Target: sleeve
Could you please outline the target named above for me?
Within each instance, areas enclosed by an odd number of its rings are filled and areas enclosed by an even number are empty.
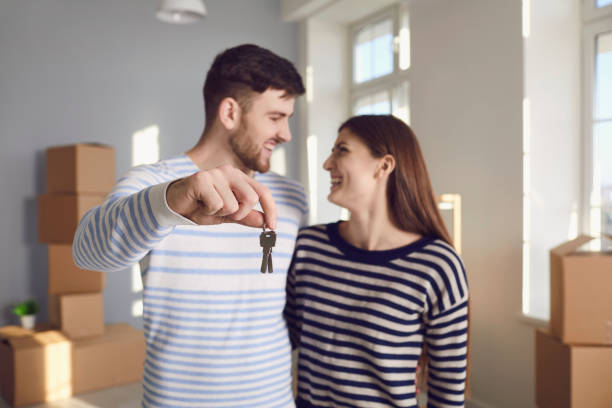
[[[427,352],[427,369],[428,373],[427,388],[428,408],[464,407],[467,372],[468,326],[468,310],[469,299],[466,274],[462,262],[456,253],[449,248],[440,246],[439,250],[436,272],[444,283],[438,296],[431,301],[433,306],[425,315],[425,337]]]
[[[298,246],[296,242],[296,245],[288,271],[287,275],[286,290],[286,301],[283,313],[287,326],[292,349],[296,349],[298,346],[300,333],[299,333],[301,325],[299,324],[297,316],[296,287],[296,272],[295,268],[297,255]]]
[[[141,166],[133,169],[124,177],[120,179],[102,204],[89,210],[82,218],[76,230],[72,248],[74,261],[81,268],[108,272],[124,269],[142,259],[158,242],[171,233],[175,225],[188,225],[193,223],[170,209],[166,201],[166,190],[171,181],[163,181],[160,175],[155,173],[152,167]]]

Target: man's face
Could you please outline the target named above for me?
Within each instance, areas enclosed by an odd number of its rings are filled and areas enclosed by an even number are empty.
[[[283,90],[269,89],[260,94],[252,96],[250,110],[242,115],[239,127],[230,138],[230,144],[235,154],[247,168],[262,173],[268,172],[270,165],[270,158],[276,145],[290,141],[291,137],[288,120],[293,115],[295,98],[286,96]]]

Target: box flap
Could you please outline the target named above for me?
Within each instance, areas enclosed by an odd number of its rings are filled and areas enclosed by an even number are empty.
[[[10,344],[13,349],[22,349],[34,347],[39,347],[51,344],[69,341],[62,333],[56,330],[52,330],[39,332],[33,332],[22,328],[22,331],[13,330],[13,335],[6,335],[5,340]]]
[[[576,238],[572,240],[553,248],[550,252],[555,255],[562,256],[575,251],[579,247],[585,243],[591,241],[593,237],[586,235],[581,235]]]
[[[0,341],[23,337],[28,337],[32,336],[34,332],[31,330],[20,327],[20,326],[11,325],[9,326],[0,327]]]

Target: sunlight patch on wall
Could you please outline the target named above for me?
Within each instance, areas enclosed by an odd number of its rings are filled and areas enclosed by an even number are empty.
[[[132,316],[136,317],[140,317],[143,316],[143,303],[142,299],[139,299],[132,302]]]
[[[522,0],[522,35],[524,39],[527,39],[530,35],[531,15],[530,11],[531,7],[531,0]]]
[[[159,159],[159,127],[156,125],[152,125],[135,132],[132,137],[132,165],[135,166],[143,164],[156,163]]]
[[[286,171],[286,152],[285,148],[281,146],[275,148],[272,155],[270,159],[270,170],[281,175],[286,176],[287,172]]]
[[[131,271],[132,285],[132,292],[134,293],[138,293],[142,292],[143,288],[141,273],[141,271],[139,263],[137,263],[132,266]]]
[[[312,103],[314,98],[313,91],[314,84],[313,83],[313,70],[312,66],[308,65],[306,68],[306,99],[308,103]]]
[[[318,195],[317,186],[318,166],[317,153],[317,135],[310,135],[307,139],[307,153],[308,173],[308,177],[310,204],[310,219],[312,223],[316,219],[317,215],[317,199]]]
[[[530,102],[528,98],[524,98],[523,103],[523,255],[522,259],[523,281],[523,287],[522,308],[523,314],[530,314],[530,291],[531,287],[530,268],[531,257],[530,256],[530,230],[531,226],[530,215],[531,198],[530,193],[530,142]]]

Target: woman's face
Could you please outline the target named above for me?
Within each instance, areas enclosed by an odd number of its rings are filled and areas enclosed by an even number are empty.
[[[368,147],[356,136],[346,128],[340,131],[330,155],[323,164],[323,168],[330,172],[331,181],[330,192],[327,199],[333,203],[353,211],[366,208],[376,199],[378,194],[384,194],[384,189],[380,189],[380,179],[375,177],[381,159],[373,157]]]

